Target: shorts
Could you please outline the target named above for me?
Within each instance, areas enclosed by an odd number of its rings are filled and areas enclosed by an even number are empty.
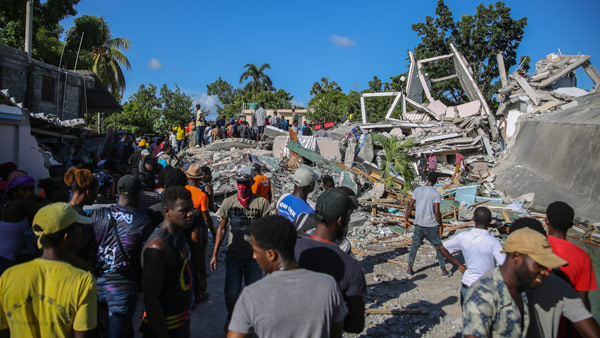
[[[257,133],[259,134],[263,134],[265,130],[265,126],[257,126],[257,131],[258,129]]]

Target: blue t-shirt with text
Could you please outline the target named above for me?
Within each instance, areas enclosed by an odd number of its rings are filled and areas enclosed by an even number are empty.
[[[298,215],[305,213],[313,214],[316,212],[314,210],[307,202],[300,198],[290,194],[281,201],[277,207],[278,214],[288,219],[293,223]]]

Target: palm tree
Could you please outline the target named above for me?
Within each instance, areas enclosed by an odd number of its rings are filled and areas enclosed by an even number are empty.
[[[412,168],[412,158],[407,152],[413,147],[414,143],[413,139],[407,139],[403,140],[393,137],[389,138],[381,134],[375,134],[373,137],[373,141],[378,142],[383,147],[385,154],[385,163],[383,171],[383,179],[386,179],[396,174],[400,174],[404,180],[403,188],[402,189],[404,192],[409,191],[412,187],[416,174]],[[385,186],[392,186],[395,184],[392,181],[388,180]]]
[[[336,81],[329,81],[329,77],[322,77],[321,79],[321,83],[317,82],[314,82],[312,86],[311,91],[308,93],[311,95],[315,95],[326,92],[331,91],[337,91],[341,92],[342,88],[338,85]]]
[[[251,90],[255,96],[257,92],[262,91],[273,91],[274,89],[272,85],[272,82],[269,76],[265,74],[265,69],[271,69],[271,65],[267,63],[259,66],[258,67],[254,64],[247,64],[242,67],[247,69],[240,77],[240,85],[246,80],[250,78],[252,79],[246,86],[246,90]]]
[[[129,50],[131,43],[125,38],[113,38],[108,24],[103,17],[87,16],[88,15],[75,19],[75,24],[71,31],[68,35],[73,39],[76,39],[76,43],[69,42],[72,47],[78,45],[80,36],[83,34],[84,38],[82,45],[82,55],[79,57],[83,67],[91,67],[91,70],[95,72],[99,78],[108,88],[113,95],[118,98],[123,95],[126,85],[122,67],[124,66],[127,70],[131,70],[131,64],[125,55],[121,50]],[[91,57],[87,60],[84,51]]]

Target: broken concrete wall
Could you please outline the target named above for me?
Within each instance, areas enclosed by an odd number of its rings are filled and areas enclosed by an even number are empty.
[[[519,121],[519,126],[515,141],[505,159],[498,164],[494,171],[497,175],[496,186],[511,197],[516,197],[529,192],[535,192],[534,206],[544,210],[550,202],[560,200],[565,201],[575,209],[576,216],[594,222],[600,221],[600,144],[600,121],[597,117],[600,113],[600,94],[593,94],[578,99],[578,106],[565,110],[559,110],[541,117]]]
[[[3,151],[0,152],[0,163],[9,162],[13,162],[17,163],[18,169],[26,171],[29,175],[37,180],[49,177],[48,171],[44,165],[45,162],[36,140],[31,134],[31,128],[29,120],[29,114],[17,107],[0,105],[0,144],[4,145]],[[20,120],[17,119],[20,113]]]

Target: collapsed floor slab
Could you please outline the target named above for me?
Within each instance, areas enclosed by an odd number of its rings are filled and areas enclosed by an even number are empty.
[[[600,121],[598,117],[600,113],[600,93],[579,98],[576,106],[539,117],[520,121],[516,137],[505,159],[498,164],[493,172],[497,174],[496,186],[507,193],[509,197],[516,197],[529,192],[535,192],[534,207],[545,210],[549,203],[560,200],[569,203],[575,210],[576,216],[592,222],[600,222],[600,141]]]

